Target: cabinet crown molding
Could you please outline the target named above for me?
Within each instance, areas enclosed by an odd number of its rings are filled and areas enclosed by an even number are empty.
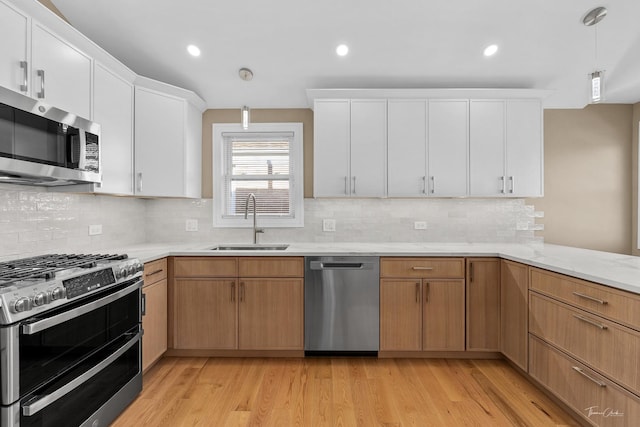
[[[551,95],[553,91],[549,90],[527,89],[489,88],[439,88],[377,89],[333,88],[324,89],[306,89],[309,108],[313,109],[314,101],[320,99],[405,99],[517,99],[543,99]]]

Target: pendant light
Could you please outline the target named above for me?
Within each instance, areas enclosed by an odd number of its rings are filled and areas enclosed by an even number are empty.
[[[596,24],[602,21],[607,14],[607,9],[604,7],[597,7],[588,12],[583,19],[583,24],[586,26],[594,26],[594,36],[595,66],[596,70],[589,74],[589,79],[590,83],[589,90],[589,97],[590,103],[598,103],[604,100],[604,70],[597,70],[597,63],[598,59],[597,54],[598,47],[597,28]]]
[[[250,120],[250,111],[249,107],[245,105],[241,109],[241,122],[243,130],[247,130],[249,126]],[[238,73],[240,78],[244,81],[248,81],[252,80],[253,76],[253,72],[248,68],[243,68],[239,69]]]

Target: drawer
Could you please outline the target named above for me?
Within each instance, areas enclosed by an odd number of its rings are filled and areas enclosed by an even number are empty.
[[[387,278],[464,278],[465,274],[465,267],[464,258],[387,258],[380,259],[380,276]]]
[[[640,399],[589,368],[533,336],[530,336],[529,348],[530,354],[529,374],[590,423],[597,426],[610,427],[635,426],[640,418]]]
[[[608,320],[550,299],[530,291],[529,304],[530,304],[529,331],[537,336],[563,350],[580,361],[612,379],[635,393],[640,393],[640,334],[633,330]]]
[[[242,257],[238,259],[239,267],[239,277],[259,277],[263,278],[272,277],[304,277],[304,259],[301,257]]]
[[[530,288],[586,310],[625,324],[640,331],[640,296],[630,293],[609,288],[605,286],[535,268],[531,268]]]
[[[167,259],[163,258],[155,261],[149,262],[144,264],[143,278],[145,287],[165,279],[167,278]]]
[[[174,277],[237,277],[238,267],[237,258],[233,257],[174,257]]]

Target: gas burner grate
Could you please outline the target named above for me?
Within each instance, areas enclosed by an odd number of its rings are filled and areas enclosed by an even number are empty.
[[[49,280],[55,277],[56,272],[73,268],[91,268],[96,267],[98,262],[114,261],[127,259],[127,255],[113,254],[49,254],[47,255],[37,256],[0,263],[0,286],[5,285],[19,280],[34,279],[40,279]]]

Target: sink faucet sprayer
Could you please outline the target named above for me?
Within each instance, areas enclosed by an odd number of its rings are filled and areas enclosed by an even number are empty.
[[[244,218],[247,219],[248,217],[248,208],[250,199],[253,199],[253,243],[257,245],[257,233],[264,233],[264,229],[257,228],[257,224],[256,220],[257,216],[256,211],[256,198],[254,193],[250,193],[247,197],[245,203],[245,207]]]

